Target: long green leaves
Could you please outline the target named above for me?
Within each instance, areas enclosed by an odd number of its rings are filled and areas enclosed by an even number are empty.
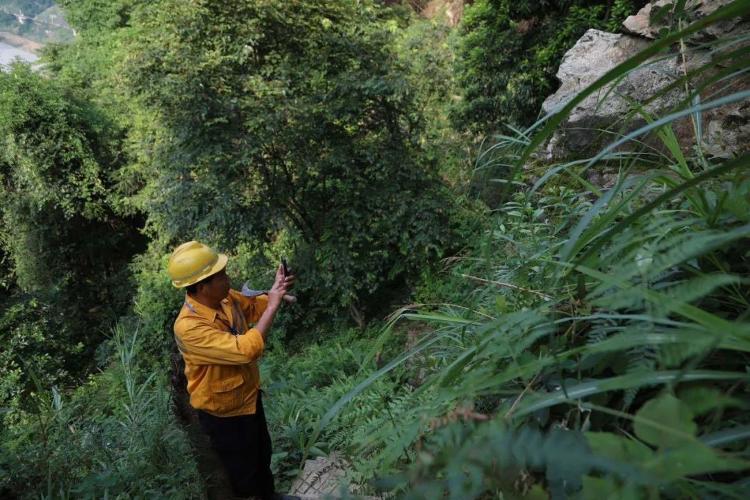
[[[621,376],[586,382],[579,384],[548,394],[531,396],[523,403],[515,413],[517,418],[551,406],[563,403],[567,401],[586,398],[600,393],[631,388],[665,384],[679,380],[686,382],[703,381],[750,380],[750,376],[744,373],[697,370],[686,372],[674,370],[650,373],[634,373]]]
[[[413,347],[365,377],[333,405],[320,421],[319,433],[350,413],[354,398],[367,398],[367,388],[383,383],[415,406],[407,409],[403,398],[389,419],[374,417],[369,436],[360,434],[358,449],[372,455],[390,470],[409,469],[408,480],[402,478],[401,487],[425,493],[472,497],[496,488],[505,492],[513,489],[493,482],[499,471],[515,473],[510,461],[498,464],[496,449],[487,437],[490,427],[503,435],[505,424],[519,431],[506,444],[538,485],[543,473],[548,494],[583,492],[592,496],[662,493],[669,498],[720,490],[734,496],[740,489],[692,479],[693,475],[722,472],[733,477],[749,464],[726,452],[749,437],[742,395],[750,383],[746,368],[750,344],[748,269],[750,226],[743,212],[750,153],[725,161],[709,158],[700,147],[686,148],[671,125],[677,119],[691,117],[698,137],[705,132],[702,113],[750,98],[750,90],[711,97],[694,93],[708,82],[724,84],[745,71],[722,51],[716,59],[732,67],[728,73],[712,64],[687,70],[671,87],[686,86],[689,98],[663,117],[650,116],[643,103],[630,102],[647,124],[617,137],[593,157],[545,167],[545,172],[526,191],[512,195],[498,210],[474,263],[459,262],[451,280],[467,279],[477,288],[463,296],[464,317],[424,308],[402,310],[391,326],[398,328],[399,319],[420,320],[435,327]],[[515,165],[504,185],[519,187],[518,173],[529,158],[581,101],[697,31],[750,10],[750,0],[739,0],[655,42],[643,52],[614,68],[560,109],[516,136],[501,136],[477,159],[477,168]],[[570,437],[591,429],[590,448],[571,446],[571,461],[599,460],[606,468],[566,468],[540,449],[556,441],[558,428],[570,429]],[[617,170],[613,187],[600,188],[582,177],[585,170],[602,167]],[[652,133],[662,144],[644,152],[621,152],[614,149]],[[398,385],[417,372],[418,388],[403,392]],[[543,429],[538,435],[524,434],[531,425]],[[728,51],[742,59],[747,52],[742,48]],[[708,75],[693,86],[689,79]],[[390,378],[399,365],[399,378]]]
[[[613,226],[601,237],[591,244],[581,256],[577,258],[577,262],[583,262],[587,257],[595,252],[614,236],[632,225],[634,222],[648,214],[668,201],[673,199],[680,194],[687,190],[711,179],[719,177],[736,169],[747,167],[750,162],[750,152],[711,170],[702,173],[682,183],[657,197],[653,200],[645,204],[637,210],[627,215],[624,219]]]

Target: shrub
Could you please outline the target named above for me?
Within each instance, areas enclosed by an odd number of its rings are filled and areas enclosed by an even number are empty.
[[[349,309],[355,317],[368,317],[387,303],[391,291],[400,290],[410,271],[442,254],[451,241],[450,196],[439,184],[433,166],[422,162],[417,142],[419,121],[402,71],[393,64],[391,37],[378,18],[380,10],[369,2],[256,2],[187,4],[165,0],[133,13],[137,36],[130,41],[124,73],[137,101],[158,119],[140,125],[166,129],[165,142],[152,153],[145,191],[150,231],[172,242],[200,238],[234,255],[241,246],[262,247],[254,242],[270,244],[284,231],[294,244],[290,261],[302,272],[298,289],[305,316],[297,318],[302,332],[312,323]]]
[[[0,491],[5,497],[20,498],[56,497],[63,498],[98,497],[127,498],[142,497],[196,498],[201,496],[203,488],[187,437],[171,414],[171,398],[164,377],[136,366],[142,341],[136,331],[127,331],[118,325],[112,340],[116,349],[110,366],[103,372],[94,376],[68,396],[57,389],[40,387],[31,400],[33,407],[27,411],[16,409],[5,414],[0,443]]]

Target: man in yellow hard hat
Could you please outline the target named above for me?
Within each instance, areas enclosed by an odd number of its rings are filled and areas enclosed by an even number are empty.
[[[225,269],[228,257],[201,243],[191,240],[175,249],[169,260],[168,272],[174,286],[187,289],[185,302],[174,324],[175,339],[185,362],[185,372],[191,406],[197,410],[199,420],[226,469],[235,494],[241,497],[254,496],[265,499],[282,498],[274,493],[274,481],[271,469],[271,442],[262,405],[258,361],[264,350],[265,342],[275,316],[286,294],[293,287],[294,275],[286,275],[282,266],[278,268],[273,286],[267,293],[250,297],[231,289]]]

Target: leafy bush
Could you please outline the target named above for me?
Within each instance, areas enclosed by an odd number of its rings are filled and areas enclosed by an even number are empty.
[[[61,83],[41,77],[23,65],[15,65],[11,72],[0,74],[0,194],[4,199],[0,212],[3,224],[0,228],[0,246],[9,272],[6,284],[10,303],[20,301],[30,305],[26,313],[31,323],[56,331],[54,335],[44,334],[33,347],[39,354],[46,353],[71,372],[84,371],[96,346],[102,339],[100,327],[116,319],[128,305],[126,264],[143,243],[137,229],[138,218],[122,217],[115,212],[111,198],[114,181],[111,176],[117,166],[117,138],[110,135],[107,121],[97,113],[97,109]],[[12,329],[2,331],[4,348],[11,344]]]
[[[134,312],[139,322],[139,328],[143,333],[141,354],[156,366],[165,367],[164,361],[173,350],[174,344],[173,324],[184,302],[184,291],[178,292],[172,285],[166,271],[168,258],[155,244],[147,252],[135,258],[131,268],[138,286],[134,291],[133,306]]]
[[[171,398],[164,378],[136,366],[142,340],[136,331],[127,331],[121,326],[117,326],[112,340],[115,350],[111,365],[102,373],[94,376],[67,397],[54,387],[50,390],[40,386],[32,399],[34,407],[28,410],[17,409],[5,414],[0,443],[0,492],[4,497],[25,498],[53,497],[57,498],[106,497],[117,498],[150,497],[190,498],[202,496],[202,485],[187,437],[175,421],[171,409]]]
[[[284,231],[293,242],[292,262],[305,274],[298,287],[305,316],[297,319],[301,330],[336,312],[351,310],[356,318],[368,316],[386,304],[392,291],[401,289],[410,271],[442,254],[451,239],[451,198],[438,182],[433,167],[422,162],[416,141],[419,121],[401,70],[395,67],[390,49],[391,38],[378,18],[380,10],[368,2],[243,2],[237,3],[207,2],[199,5],[162,1],[133,12],[134,32],[123,71],[136,100],[159,118],[139,125],[167,129],[166,142],[151,155],[145,196],[150,231],[174,242],[198,237],[236,255],[235,249],[258,242],[270,244]]]
[[[15,408],[23,407],[26,396],[36,390],[38,385],[49,386],[69,381],[70,377],[69,368],[75,360],[80,359],[85,348],[83,342],[70,340],[77,337],[76,332],[69,331],[70,325],[62,322],[53,314],[54,308],[33,298],[25,297],[7,301],[0,311],[0,368],[4,374],[0,386],[0,407]]]
[[[441,176],[451,187],[454,194],[460,194],[467,183],[467,175],[472,171],[470,145],[466,144],[465,138],[453,128],[449,118],[449,112],[458,93],[453,70],[455,59],[456,30],[439,18],[427,20],[413,14],[411,21],[405,28],[399,31],[395,49],[402,66],[407,70],[406,77],[417,107],[420,111],[414,118],[423,120],[419,141],[423,149],[425,158],[437,165]]]

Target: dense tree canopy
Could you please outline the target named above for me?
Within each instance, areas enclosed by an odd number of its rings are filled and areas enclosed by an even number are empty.
[[[45,379],[58,380],[66,373],[79,374],[93,364],[93,353],[104,338],[102,327],[107,322],[114,322],[129,304],[127,263],[134,254],[143,249],[144,243],[138,232],[140,219],[120,216],[114,207],[114,174],[119,164],[118,155],[120,140],[106,121],[96,110],[59,82],[41,77],[19,64],[10,73],[0,73],[0,197],[4,201],[0,207],[1,285],[5,292],[1,305],[3,344],[0,348],[0,365],[10,376],[27,363]],[[32,384],[27,372],[26,384],[16,384],[16,390],[0,391],[3,400]]]
[[[138,227],[131,227],[136,220],[124,220],[117,215],[115,208],[115,175],[120,162],[118,150],[122,139],[112,133],[112,127],[97,111],[64,86],[54,81],[39,77],[23,66],[17,66],[12,72],[0,75],[0,139],[3,147],[0,153],[0,174],[2,181],[3,246],[13,261],[17,283],[24,290],[38,292],[62,289],[76,302],[80,298],[74,296],[88,276],[99,276],[100,265],[114,273],[122,264],[121,258],[133,253],[128,240]],[[106,248],[107,258],[103,259],[99,252]]]
[[[305,269],[307,282],[319,305],[376,305],[382,289],[403,279],[405,271],[441,251],[448,238],[447,198],[442,195],[431,166],[422,163],[416,141],[419,123],[402,70],[394,66],[390,34],[379,25],[378,10],[368,2],[212,2],[190,3],[165,1],[140,9],[133,23],[137,26],[124,69],[135,97],[147,109],[157,112],[156,127],[167,127],[163,142],[151,157],[147,207],[151,229],[173,242],[198,236],[228,250],[243,244],[271,242],[283,231],[291,236],[295,261]]]

